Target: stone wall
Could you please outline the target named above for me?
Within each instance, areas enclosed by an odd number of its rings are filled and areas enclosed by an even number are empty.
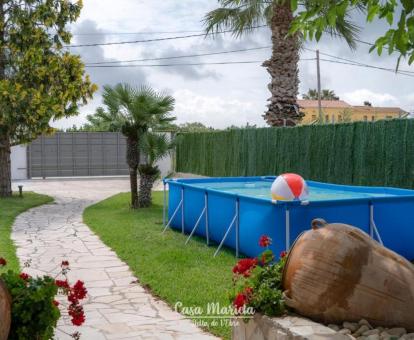
[[[241,319],[236,319],[234,323],[235,325],[232,330],[232,340],[299,340],[303,339],[316,340],[328,339],[341,340],[350,340],[348,336],[339,333],[323,325],[301,317],[293,316],[288,316],[276,318],[271,318],[257,314],[250,320],[246,323]]]

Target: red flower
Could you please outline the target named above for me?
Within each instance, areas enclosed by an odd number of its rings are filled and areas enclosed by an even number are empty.
[[[84,314],[81,314],[73,316],[71,320],[72,324],[76,326],[80,326],[85,322],[85,318]]]
[[[63,260],[65,261],[62,261],[61,266],[64,267],[68,267],[69,266],[69,262],[67,260]]]
[[[27,280],[30,278],[30,277],[31,276],[26,273],[22,273],[24,272],[20,273],[19,277],[24,280],[26,281]]]
[[[69,284],[67,280],[56,280],[55,282],[56,286],[60,287],[58,288],[62,288],[69,289],[70,288]]]
[[[280,254],[280,258],[284,258],[287,254],[287,252],[286,251],[282,251]]]
[[[236,297],[233,302],[233,306],[237,309],[241,309],[246,303],[246,296],[241,293],[239,293]]]
[[[245,258],[247,259],[242,259],[238,261],[238,262],[233,268],[233,273],[238,274],[245,275],[243,276],[248,277],[250,275],[250,271],[256,267],[257,263],[257,259]]]
[[[259,246],[264,248],[270,246],[272,242],[271,238],[265,235],[262,235],[259,240]]]
[[[72,303],[68,308],[68,314],[72,317],[71,321],[73,325],[78,326],[82,325],[84,323],[85,319],[84,310],[83,312],[83,307],[76,303]]]
[[[76,295],[72,292],[71,291],[67,297],[68,301],[72,303],[73,304],[78,304],[79,302],[78,297],[77,299]]]
[[[77,299],[81,300],[85,298],[87,293],[87,291],[85,287],[84,286],[84,282],[78,280],[73,287],[73,293],[76,297]]]
[[[54,302],[52,302],[54,306],[58,307],[59,306],[59,302],[55,300],[52,301]]]
[[[4,266],[8,263],[7,262],[3,257],[0,257],[0,266]]]

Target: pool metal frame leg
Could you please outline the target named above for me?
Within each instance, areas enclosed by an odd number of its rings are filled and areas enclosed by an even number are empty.
[[[172,216],[165,227],[164,228],[162,233],[164,233],[170,225],[170,224],[178,212],[181,207],[183,202],[181,201],[180,201],[177,207]]]
[[[164,180],[163,182],[163,227],[165,227],[166,223],[166,184]]]
[[[239,233],[239,199],[236,199],[235,215],[234,216],[229,226],[213,256],[216,257],[219,252],[221,249],[224,243],[234,224],[236,224],[236,257],[240,256],[239,255],[239,241],[238,237]]]
[[[208,247],[209,245],[209,225],[208,208],[208,194],[209,193],[205,192],[205,225],[206,239],[206,243]]]
[[[206,207],[205,205],[195,225],[187,239],[185,243],[186,244],[188,243],[195,232],[198,226],[201,221],[202,218],[206,211]]]
[[[235,206],[236,212],[236,222],[235,220],[236,226],[235,232],[236,242],[236,258],[240,257],[239,256],[239,221],[240,217],[239,210],[239,201],[237,198],[236,203],[236,208]]]
[[[369,206],[370,208],[370,235],[374,240],[374,232],[380,244],[383,245],[383,242],[378,231],[377,227],[375,223],[374,216],[374,206],[372,202],[371,201]]]
[[[285,245],[286,251],[289,251],[290,247],[290,214],[289,209],[286,205],[285,216],[285,232],[286,236],[285,241]]]
[[[185,243],[186,244],[188,243],[193,235],[197,229],[202,219],[203,215],[205,215],[206,231],[206,244],[209,245],[209,239],[208,220],[208,196],[206,191],[204,196],[205,198],[204,203],[205,203],[204,207],[195,225]]]
[[[181,191],[181,199],[182,203],[181,216],[181,224],[182,234],[186,233],[185,232],[185,228],[184,213],[184,189],[182,186]]]
[[[181,207],[182,213],[182,229],[184,232],[184,193],[183,191],[185,190],[182,189],[181,199],[173,214],[168,222],[165,226],[162,232],[162,233],[166,233],[165,232],[170,225],[172,221],[180,209]]]

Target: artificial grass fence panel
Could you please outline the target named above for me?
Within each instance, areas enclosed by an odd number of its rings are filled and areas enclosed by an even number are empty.
[[[414,119],[396,119],[373,122],[357,122],[353,123],[299,126],[290,128],[253,128],[195,133],[184,133],[177,148],[176,171],[181,172],[193,173],[209,176],[250,176],[275,175],[285,172],[296,172],[308,179],[325,182],[344,184],[390,186],[406,188],[414,188]]]

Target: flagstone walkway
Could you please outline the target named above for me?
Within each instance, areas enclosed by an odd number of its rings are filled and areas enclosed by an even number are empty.
[[[157,300],[140,286],[128,266],[89,229],[82,221],[82,212],[87,206],[119,192],[127,191],[129,183],[126,179],[105,179],[89,180],[37,180],[14,184],[24,184],[24,189],[47,194],[55,198],[55,202],[32,209],[18,216],[14,224],[12,235],[22,267],[26,261],[31,260],[30,267],[23,270],[30,275],[58,275],[62,260],[69,260],[71,269],[68,277],[72,283],[77,279],[83,280],[88,290],[88,297],[84,304],[86,323],[79,328],[71,325],[69,316],[63,314],[56,332],[56,339],[71,339],[68,334],[80,331],[84,340],[121,339],[216,339],[195,326],[191,321],[183,318],[180,314],[173,311],[164,302]],[[66,302],[62,299],[61,306]]]

